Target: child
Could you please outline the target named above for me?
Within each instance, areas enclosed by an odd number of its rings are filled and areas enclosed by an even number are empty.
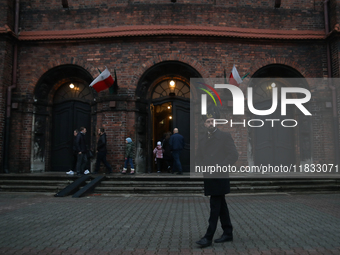
[[[161,172],[161,168],[163,156],[164,149],[163,149],[160,141],[158,141],[157,144],[156,148],[153,151],[154,154],[156,158],[157,168],[158,171],[156,172],[160,173]]]
[[[125,161],[124,167],[122,173],[122,174],[126,174],[127,169],[127,165],[129,161],[131,167],[131,171],[130,174],[134,174],[135,172],[133,164],[133,160],[132,160],[134,156],[134,143],[133,143],[131,138],[126,138],[126,144]]]

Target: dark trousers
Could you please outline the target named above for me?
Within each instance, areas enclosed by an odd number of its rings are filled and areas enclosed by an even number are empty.
[[[73,152],[73,159],[72,166],[71,170],[76,171],[77,167],[77,160],[78,156],[77,152]]]
[[[163,159],[165,164],[165,166],[168,172],[170,172],[170,171],[172,168],[173,164],[172,159]]]
[[[158,158],[156,159],[157,165],[157,171],[161,171],[162,170],[162,166],[163,160],[162,158]]]
[[[129,163],[131,167],[131,169],[134,169],[132,157],[131,159],[130,157],[126,159],[124,164],[124,168],[127,168],[127,164]]]
[[[97,154],[96,162],[95,167],[95,172],[98,172],[99,171],[101,162],[103,162],[105,166],[110,173],[112,172],[112,169],[109,163],[107,162],[106,157],[106,152],[104,152],[98,151]]]
[[[179,171],[177,172],[182,172],[182,168],[180,160],[180,152],[182,151],[179,151],[175,150],[177,151],[172,151],[173,161],[173,169],[172,171],[174,172]]]
[[[77,165],[76,170],[78,174],[83,174],[85,169],[85,167],[87,163],[87,157],[86,153],[81,153],[83,154],[78,154],[77,159]]]
[[[233,228],[230,219],[229,212],[227,204],[225,200],[225,195],[220,195],[218,196],[211,196],[210,199],[210,216],[208,221],[209,225],[206,233],[205,236],[208,240],[212,240],[217,227],[218,222],[218,218],[220,218],[221,224],[221,226],[223,230],[223,235],[233,236],[232,235]]]

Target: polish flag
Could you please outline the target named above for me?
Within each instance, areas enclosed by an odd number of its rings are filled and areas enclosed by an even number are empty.
[[[94,89],[98,92],[99,92],[103,90],[107,89],[113,85],[114,81],[114,80],[107,68],[88,86],[95,88]]]
[[[239,87],[240,83],[242,83],[242,80],[234,64],[232,70],[232,71],[229,78],[229,84],[235,85],[235,86]]]

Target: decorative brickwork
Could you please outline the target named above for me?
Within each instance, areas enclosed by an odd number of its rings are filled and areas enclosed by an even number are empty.
[[[333,31],[331,37],[325,34],[324,11],[324,0],[281,1],[280,8],[274,8],[274,0],[257,1],[253,0],[227,1],[219,0],[177,0],[175,4],[169,0],[140,0],[94,1],[90,0],[68,1],[68,8],[63,8],[61,0],[44,1],[38,0],[20,0],[20,10],[18,66],[18,87],[13,91],[12,100],[15,105],[11,110],[12,116],[10,126],[10,172],[30,172],[35,143],[43,142],[45,171],[51,171],[51,146],[53,107],[53,98],[58,88],[73,79],[79,79],[88,82],[106,67],[112,72],[116,70],[119,88],[118,95],[111,95],[108,90],[93,94],[93,101],[87,102],[91,107],[91,148],[95,150],[97,138],[96,131],[99,127],[105,128],[108,141],[108,160],[116,172],[120,170],[124,161],[125,139],[130,136],[136,145],[136,153],[144,157],[150,157],[152,121],[150,91],[157,80],[169,76],[180,75],[185,80],[187,71],[204,78],[209,77],[224,78],[224,71],[228,77],[234,64],[242,77],[249,72],[249,78],[263,67],[278,64],[288,67],[307,78],[322,78],[328,76],[326,42],[331,41],[332,69],[333,77],[339,77],[339,54],[338,31]],[[331,163],[335,162],[334,149],[332,109],[326,107],[326,103],[331,101],[331,91],[326,84],[308,87],[312,94],[310,109],[313,114],[311,124],[305,124],[312,132],[312,155],[314,163]],[[7,87],[11,85],[12,77],[14,1],[0,0],[0,147],[3,143]],[[247,129],[229,128],[240,152],[239,166],[249,164],[249,142],[251,138]],[[338,16],[340,1],[332,0],[329,2],[331,31],[340,23]],[[306,155],[300,155],[302,145],[309,135],[309,129],[306,133],[295,131],[294,136],[297,162]],[[172,69],[167,73],[160,66],[167,63],[179,63],[186,67],[177,72]],[[74,67],[75,74],[52,75],[54,71],[64,66]],[[41,118],[45,123],[44,130],[37,135],[35,120]],[[152,69],[154,74],[145,78]],[[36,135],[44,139],[36,139]]]

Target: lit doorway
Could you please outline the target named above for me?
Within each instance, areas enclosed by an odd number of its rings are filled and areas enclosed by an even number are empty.
[[[184,136],[185,142],[185,147],[182,152],[181,159],[183,170],[189,171],[190,157],[190,78],[201,78],[201,74],[190,65],[179,61],[164,61],[154,65],[144,72],[138,82],[136,93],[137,98],[136,105],[138,112],[136,115],[136,145],[137,173],[151,172],[154,168],[154,158],[153,153],[159,134],[155,133],[154,120],[154,110],[155,106],[167,103],[171,103],[172,109],[172,127],[169,123],[169,128],[172,134],[174,128],[178,128],[180,134]],[[170,80],[175,80],[175,85],[172,93],[170,90]]]
[[[180,159],[182,164],[183,171],[189,171],[190,159],[190,88],[186,80],[175,78],[170,79],[165,79],[158,83],[154,88],[152,95],[151,113],[152,117],[152,126],[153,130],[152,135],[153,138],[152,147],[155,148],[158,141],[163,141],[167,133],[173,134],[173,129],[178,128],[180,133],[184,138],[185,142],[185,146],[182,151]]]
[[[168,102],[157,105],[154,105],[153,124],[153,131],[154,129],[153,135],[154,147],[155,147],[158,141],[163,141],[164,138],[166,133],[171,132],[172,134],[173,126],[173,125],[172,102]]]

